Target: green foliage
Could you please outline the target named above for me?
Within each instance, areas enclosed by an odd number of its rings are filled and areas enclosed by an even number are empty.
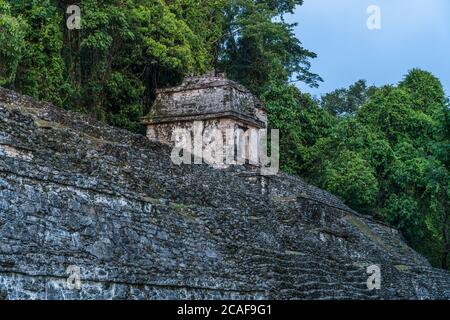
[[[219,65],[232,78],[237,80],[256,93],[261,94],[267,86],[274,82],[281,82],[285,83],[292,78],[297,81],[301,81],[313,86],[317,86],[318,81],[322,81],[320,77],[310,72],[310,66],[309,59],[317,57],[316,55],[302,47],[301,43],[295,36],[293,30],[295,24],[287,24],[282,18],[284,14],[291,12],[295,6],[302,4],[302,0],[266,0],[260,1],[244,0],[228,1],[224,7],[226,20]]]
[[[142,41],[144,52],[150,64],[157,64],[167,68],[182,72],[205,71],[208,64],[208,54],[202,43],[202,39],[197,36],[189,27],[186,21],[180,19],[172,12],[170,7],[163,0],[148,0],[143,2],[137,7],[132,10],[133,16],[132,20],[133,24],[138,25],[139,32],[137,35],[138,40]],[[184,3],[189,5],[189,2]]]
[[[176,15],[168,4],[161,0],[120,1],[116,0],[103,1],[91,0],[84,0],[79,3],[82,10],[82,30],[79,43],[70,47],[70,60],[75,62],[71,76],[73,84],[80,89],[78,96],[83,97],[73,107],[80,109],[88,105],[97,116],[115,125],[127,127],[134,130],[139,130],[138,121],[152,103],[153,92],[156,87],[177,81],[183,74],[191,72],[204,72],[209,66],[211,59],[200,37],[193,32],[185,21]]]
[[[61,106],[70,94],[71,90],[70,85],[66,79],[65,72],[66,68],[64,60],[60,54],[63,47],[63,34],[60,27],[64,17],[50,0],[40,1],[29,1],[19,0],[17,1],[10,1],[11,11],[14,16],[22,17],[27,22],[23,26],[23,30],[25,41],[24,49],[22,55],[14,82],[12,86],[24,93],[28,94],[38,99],[50,101]]]
[[[386,176],[386,169],[393,158],[393,153],[389,145],[379,133],[373,131],[353,118],[348,118],[338,123],[331,129],[329,134],[319,139],[309,150],[309,157],[302,168],[303,176],[313,183],[321,186],[340,196],[344,201],[355,209],[368,214],[373,214],[378,192],[383,184],[383,179],[376,178]]]
[[[332,128],[317,139],[315,144],[303,150],[306,159],[299,170],[306,179],[338,195],[351,207],[389,223],[400,229],[409,243],[429,258],[434,265],[448,268],[448,260],[450,245],[449,233],[450,227],[449,210],[449,173],[448,169],[449,139],[449,107],[439,80],[427,72],[413,69],[398,86],[390,86],[374,89],[355,104],[347,102],[352,100],[351,88],[335,92],[322,98],[322,107],[337,115],[335,124]],[[341,117],[344,109],[345,117]]]
[[[440,111],[445,99],[445,94],[441,83],[435,76],[428,72],[418,69],[412,69],[406,76],[399,86],[407,90],[411,96],[414,102],[413,108],[416,110],[420,110],[427,114],[433,114]]]
[[[323,174],[320,183],[328,190],[344,199],[349,206],[363,213],[367,213],[371,211],[375,203],[379,188],[378,182],[375,176],[375,171],[363,157],[354,151],[344,150],[333,159],[325,161]]]
[[[295,86],[284,84],[277,84],[273,83],[267,87],[262,96],[269,114],[269,124],[271,128],[275,128],[280,130],[280,156],[283,170],[295,174],[300,174],[302,166],[305,163],[308,151],[308,147],[314,145],[319,137],[327,135],[333,124],[334,118],[324,110],[318,107],[317,103],[308,95],[301,93]]]
[[[0,0],[1,19],[0,26],[0,84],[8,86],[39,99],[48,101],[65,108],[88,112],[109,123],[139,131],[138,119],[148,111],[155,97],[155,89],[178,83],[186,74],[199,74],[214,68],[223,69],[233,78],[248,86],[260,95],[273,82],[286,84],[291,77],[315,85],[319,77],[309,72],[309,58],[314,58],[314,54],[304,49],[292,31],[293,25],[283,23],[282,16],[301,4],[301,0],[267,0],[263,1],[243,0],[79,0],[72,3],[53,0],[36,1],[18,0]],[[69,30],[66,26],[68,4],[77,4],[81,9],[81,30]]]
[[[23,30],[25,27],[25,23],[20,17],[16,18],[11,15],[10,7],[8,3],[3,0],[0,0],[0,85],[7,85],[12,83],[16,76],[17,68],[25,46]]]
[[[401,229],[406,237],[410,239],[415,239],[417,240],[423,237],[424,233],[423,224],[423,216],[421,215],[417,201],[413,197],[403,194],[399,196],[396,194],[392,194],[386,201],[385,205],[382,211],[383,216],[385,221]]]
[[[330,93],[323,95],[321,99],[321,106],[332,114],[336,116],[344,117],[347,116],[354,115],[363,104],[367,102],[370,97],[376,92],[376,88],[372,86],[368,87],[365,80],[359,80],[347,89],[343,88],[342,89],[338,89]]]
[[[428,140],[431,136],[436,125],[434,119],[425,113],[419,110],[415,110],[414,107],[417,103],[409,91],[401,87],[385,87],[378,90],[368,102],[363,106],[358,114],[359,119],[366,124],[377,130],[383,132],[388,140],[393,143],[400,141],[403,139],[417,138],[416,142],[419,145],[423,143],[423,139]]]
[[[215,52],[214,48],[221,37],[222,25],[217,2],[194,0],[165,1],[161,0],[81,0],[76,3],[81,9],[82,30],[68,30],[65,21],[67,4],[52,0],[38,1],[0,1],[2,15],[0,30],[6,30],[0,34],[0,54],[2,58],[0,68],[1,83],[39,99],[48,101],[62,107],[84,111],[95,115],[102,120],[137,131],[141,129],[138,123],[139,118],[144,115],[153,101],[155,88],[178,82],[183,75],[190,73],[202,73],[213,66]]]

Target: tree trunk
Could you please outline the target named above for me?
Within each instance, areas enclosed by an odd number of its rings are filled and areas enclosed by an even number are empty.
[[[449,252],[445,252],[444,254],[443,252],[442,264],[442,268],[446,270],[449,270],[448,264],[448,260]]]
[[[450,222],[449,215],[447,212],[445,219],[443,229],[443,234],[445,250],[444,249],[442,260],[442,268],[446,270],[449,270],[448,259],[450,251],[450,242],[449,231],[450,227],[449,224]]]

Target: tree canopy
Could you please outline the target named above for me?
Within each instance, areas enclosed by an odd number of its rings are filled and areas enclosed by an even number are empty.
[[[38,1],[16,0],[0,0],[0,46],[0,84],[10,87],[39,99],[48,101],[65,108],[88,112],[109,123],[138,131],[142,129],[137,120],[146,113],[153,102],[155,89],[179,82],[183,76],[190,74],[200,74],[212,69],[227,72],[230,77],[242,83],[259,94],[273,82],[285,82],[292,77],[315,86],[320,78],[309,71],[309,59],[316,56],[302,47],[300,42],[293,34],[293,25],[285,23],[281,17],[301,4],[300,0],[94,0],[63,1],[49,0]],[[81,30],[69,30],[66,25],[68,5],[77,4],[81,10]]]
[[[448,162],[449,148],[449,104],[439,80],[428,72],[413,68],[397,86],[387,86],[379,88],[371,88],[371,93],[365,96],[356,108],[350,107],[344,118],[338,110],[343,110],[342,106],[353,99],[355,86],[363,87],[361,82],[339,92],[339,99],[329,99],[330,95],[325,95],[316,107],[335,115],[333,125],[326,131],[316,131],[315,143],[311,145],[301,142],[303,158],[295,158],[295,166],[289,166],[298,174],[341,197],[350,207],[388,223],[400,229],[410,244],[420,252],[427,256],[434,265],[448,268],[450,246],[449,233],[450,229],[449,204],[450,179]]]

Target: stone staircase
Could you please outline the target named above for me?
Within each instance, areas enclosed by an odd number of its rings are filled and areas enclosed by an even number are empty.
[[[328,257],[319,253],[314,255],[304,252],[291,252],[287,253],[275,252],[269,252],[266,250],[255,250],[254,254],[241,258],[238,263],[244,268],[251,266],[249,272],[259,275],[267,288],[269,297],[279,299],[377,299],[378,297],[375,291],[368,290],[367,285],[367,275],[364,268],[350,262],[334,257]]]

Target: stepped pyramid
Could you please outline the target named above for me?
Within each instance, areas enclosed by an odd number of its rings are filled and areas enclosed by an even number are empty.
[[[223,170],[216,170],[206,165],[174,165],[170,159],[170,147],[159,142],[96,122],[80,114],[65,111],[4,89],[0,89],[0,299],[450,299],[450,273],[432,268],[424,258],[409,248],[395,229],[352,211],[336,197],[297,178],[282,173],[264,178],[246,175],[246,168],[234,166]],[[381,289],[368,290],[367,266],[378,265],[381,273]],[[79,286],[70,286],[74,270],[78,270]]]

